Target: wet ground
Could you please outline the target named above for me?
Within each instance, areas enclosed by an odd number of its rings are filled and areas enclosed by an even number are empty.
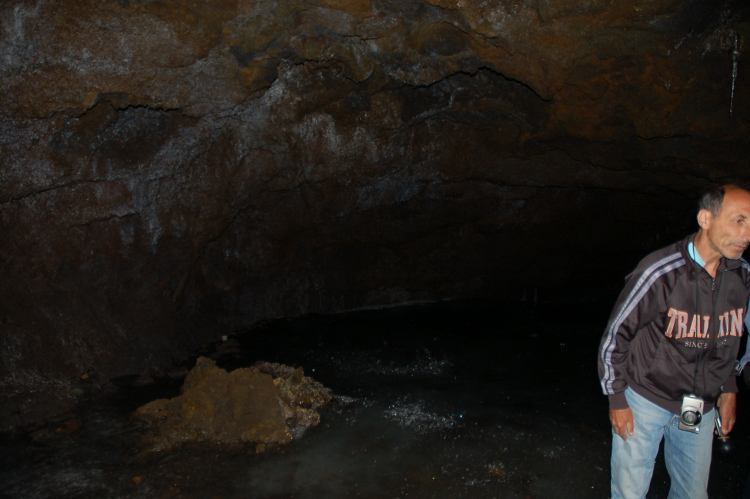
[[[204,352],[218,356],[218,365],[230,370],[263,360],[304,367],[306,373],[334,391],[336,400],[321,412],[323,422],[288,445],[259,452],[254,446],[232,447],[194,444],[163,453],[142,452],[137,445],[144,429],[128,416],[137,406],[156,398],[177,396],[181,380],[160,377],[153,383],[134,377],[117,380],[103,396],[92,397],[79,411],[0,440],[0,496],[16,498],[363,498],[609,498],[610,433],[605,396],[601,395],[596,374],[596,352],[608,310],[587,305],[551,306],[503,306],[486,302],[458,302],[271,322],[230,338],[238,342],[220,343]],[[742,382],[737,426],[733,434],[734,452],[714,455],[709,489],[711,499],[740,498],[750,467],[750,394]],[[666,498],[670,483],[660,454],[649,495],[650,499]]]

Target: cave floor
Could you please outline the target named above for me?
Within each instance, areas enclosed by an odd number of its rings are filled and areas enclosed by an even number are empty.
[[[135,377],[119,379],[106,394],[90,398],[76,412],[1,439],[0,496],[18,498],[385,498],[609,498],[610,433],[605,396],[600,394],[596,370],[596,352],[608,311],[605,307],[502,306],[485,302],[455,302],[269,322],[232,337],[239,345],[224,349],[221,342],[202,352],[216,356],[218,365],[229,370],[263,360],[304,367],[306,373],[334,391],[336,399],[321,412],[321,423],[285,446],[265,449],[192,444],[167,452],[142,452],[138,445],[142,428],[129,417],[136,407],[155,398],[177,396],[180,382],[164,376],[149,384]],[[738,424],[732,436],[735,448],[730,454],[714,453],[709,489],[711,499],[740,498],[750,466],[750,405],[746,386],[741,382]],[[669,480],[660,453],[648,498],[667,498]]]

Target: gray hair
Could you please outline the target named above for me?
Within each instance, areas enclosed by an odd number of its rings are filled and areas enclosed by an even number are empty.
[[[750,186],[749,188],[743,180],[738,182],[734,182],[714,188],[702,195],[699,201],[698,211],[707,210],[715,217],[719,216],[722,210],[724,197],[727,191],[736,189],[745,191],[750,193]]]
[[[713,217],[717,217],[721,211],[724,197],[726,193],[726,188],[729,186],[720,186],[709,191],[703,194],[699,201],[699,211],[703,210],[707,210],[711,213]]]

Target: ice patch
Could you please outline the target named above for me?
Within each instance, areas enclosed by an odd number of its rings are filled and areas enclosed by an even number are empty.
[[[448,429],[454,427],[459,417],[452,415],[442,416],[424,409],[421,403],[408,403],[404,401],[399,401],[390,405],[385,412],[386,418],[397,423],[402,426],[414,429],[418,431],[431,431]]]
[[[386,365],[382,360],[378,359],[371,365],[363,369],[364,373],[406,376],[425,375],[432,375],[436,376],[444,374],[453,364],[447,359],[436,359],[432,357],[429,351],[425,349],[418,354],[418,358],[415,362],[402,366],[395,366],[391,364]]]

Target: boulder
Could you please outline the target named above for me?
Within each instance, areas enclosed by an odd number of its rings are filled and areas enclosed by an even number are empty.
[[[249,368],[242,368],[229,372],[216,366],[215,361],[201,356],[186,378],[181,395],[172,399],[157,399],[137,409],[136,416],[152,423],[146,445],[153,450],[164,450],[189,441],[198,441],[228,444],[256,443],[261,444],[284,444],[303,434],[305,430],[320,423],[320,417],[317,411],[331,400],[331,391],[304,375],[303,369],[263,362]]]

